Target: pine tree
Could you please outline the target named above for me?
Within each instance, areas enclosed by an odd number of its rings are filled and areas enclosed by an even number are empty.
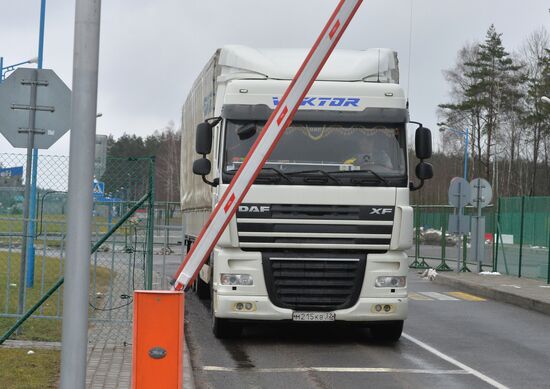
[[[522,67],[516,64],[502,44],[501,34],[498,33],[492,24],[486,34],[485,42],[480,44],[475,61],[467,63],[468,68],[467,77],[476,80],[465,94],[471,105],[481,111],[482,122],[479,127],[480,132],[478,139],[484,137],[486,141],[485,150],[485,176],[489,178],[491,169],[490,163],[492,154],[491,150],[495,136],[498,130],[501,114],[521,98],[522,94],[519,87],[524,77],[519,71]],[[481,162],[482,148],[481,142],[478,142],[478,162]],[[478,174],[481,174],[481,168],[478,164]]]
[[[550,53],[548,46],[550,39],[546,30],[542,29],[533,33],[525,42],[523,51],[523,55],[527,70],[526,87],[526,103],[524,121],[528,128],[531,142],[532,150],[531,187],[529,193],[532,196],[536,195],[537,187],[537,170],[541,145],[545,136],[548,136],[549,130],[548,125],[550,109],[550,105],[540,100],[544,95],[550,93]]]
[[[455,80],[459,84],[453,86],[453,90],[461,91],[454,96],[455,102],[451,104],[443,104],[439,107],[445,109],[443,116],[447,119],[465,118],[467,124],[472,130],[472,146],[475,150],[475,158],[477,162],[476,175],[491,177],[491,160],[493,156],[493,144],[501,123],[502,113],[511,110],[523,96],[520,86],[525,77],[521,72],[522,67],[516,63],[505,49],[502,43],[502,34],[498,33],[492,24],[488,30],[484,41],[463,54],[459,59],[463,61],[456,69],[462,72]],[[484,168],[480,167],[483,162]]]

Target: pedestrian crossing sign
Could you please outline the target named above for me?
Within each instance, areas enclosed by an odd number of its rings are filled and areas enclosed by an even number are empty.
[[[93,195],[96,197],[100,196],[104,196],[105,183],[104,182],[100,182],[96,180],[94,180],[93,183]]]

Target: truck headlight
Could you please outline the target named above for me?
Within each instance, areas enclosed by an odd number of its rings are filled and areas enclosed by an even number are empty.
[[[222,285],[239,286],[253,286],[253,277],[249,274],[237,274],[221,273],[220,280]]]
[[[375,283],[375,287],[389,287],[394,288],[401,287],[405,287],[406,283],[406,276],[381,276],[376,278]]]

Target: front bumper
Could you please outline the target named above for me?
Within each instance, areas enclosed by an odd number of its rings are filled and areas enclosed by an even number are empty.
[[[222,295],[214,292],[213,300],[216,317],[222,318],[248,320],[264,320],[268,321],[285,320],[292,320],[293,309],[280,308],[272,304],[267,296],[257,296],[245,295],[241,296],[231,295]],[[406,320],[408,309],[408,301],[407,297],[397,297],[395,298],[359,298],[356,304],[352,307],[345,309],[335,311],[337,321],[360,322],[389,321]],[[251,302],[255,304],[255,311],[249,312],[235,311],[235,304],[240,302],[242,303]],[[382,312],[374,312],[373,307],[378,304],[392,306],[392,311],[388,313]]]

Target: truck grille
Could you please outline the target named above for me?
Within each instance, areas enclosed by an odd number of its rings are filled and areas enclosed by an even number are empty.
[[[289,249],[348,249],[385,250],[389,249],[393,225],[394,207],[313,205],[277,204],[241,204],[237,213],[237,227],[240,247],[244,249],[272,248]]]
[[[365,269],[366,260],[364,255],[357,255],[353,258],[296,258],[282,257],[274,255],[264,255],[263,264],[268,292],[271,302],[279,307],[307,311],[330,311],[352,307],[356,303],[360,293]]]

